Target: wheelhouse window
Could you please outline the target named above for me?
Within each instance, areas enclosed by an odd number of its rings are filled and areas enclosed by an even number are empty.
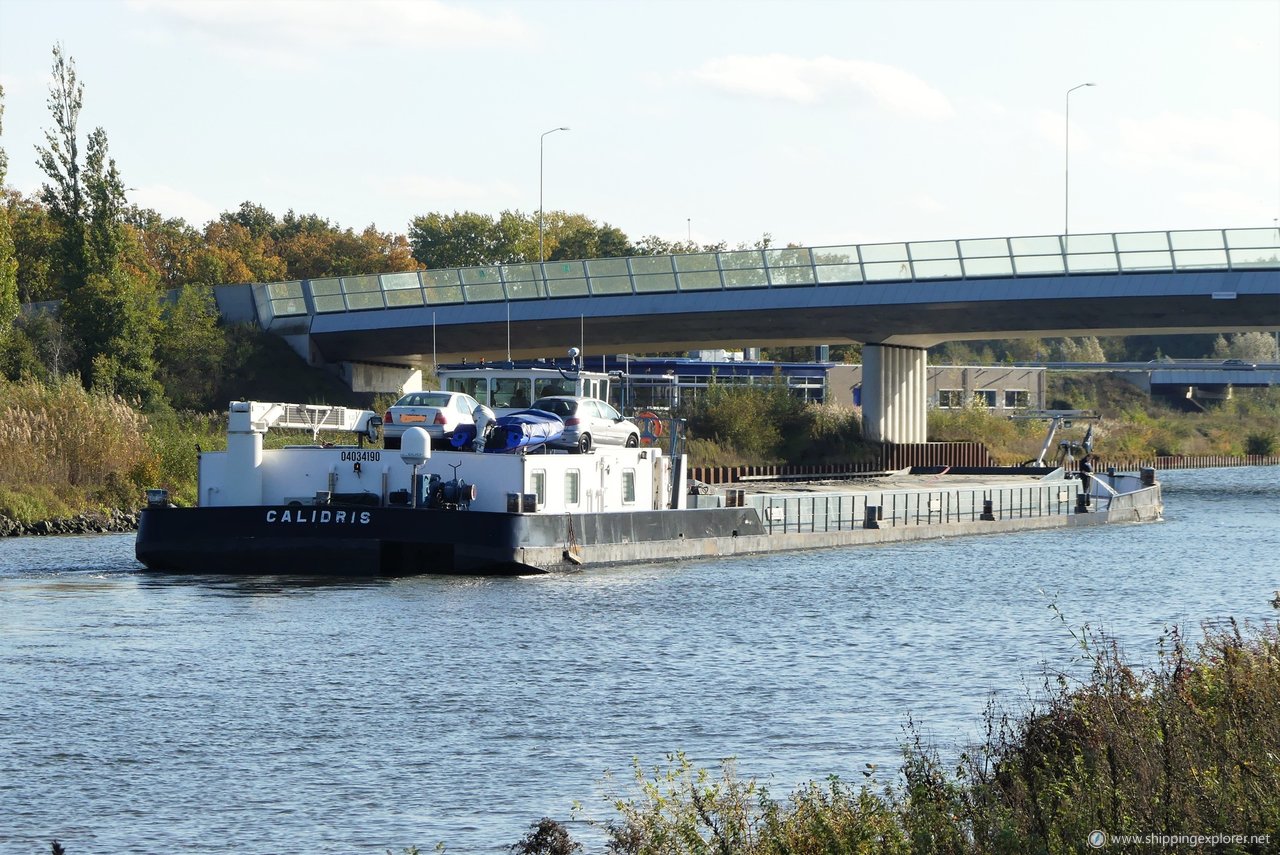
[[[577,505],[580,501],[580,471],[577,469],[571,469],[566,471],[565,475],[564,492],[566,505]]]
[[[447,382],[447,391],[460,392],[474,398],[478,401],[488,403],[488,378],[450,378]]]
[[[623,470],[622,475],[622,499],[624,504],[634,504],[636,500],[636,473],[635,469],[628,468]]]
[[[493,406],[499,408],[526,408],[532,403],[532,380],[527,378],[495,378],[493,384]]]

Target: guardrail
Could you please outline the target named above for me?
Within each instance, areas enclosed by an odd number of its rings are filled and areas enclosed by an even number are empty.
[[[691,254],[525,263],[301,280],[253,285],[254,301],[264,327],[276,318],[359,311],[563,298],[788,287],[1097,274],[1252,269],[1280,269],[1280,228],[1257,228],[1036,236],[723,251]]]

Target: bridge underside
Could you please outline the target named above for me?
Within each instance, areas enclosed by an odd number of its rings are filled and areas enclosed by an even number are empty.
[[[956,282],[837,285],[716,292],[687,292],[501,302],[313,315],[308,329],[310,345],[323,361],[425,366],[435,361],[555,357],[574,345],[591,355],[664,352],[723,346],[864,343],[863,421],[868,438],[893,442],[924,442],[927,404],[924,388],[925,349],[948,340],[1280,330],[1280,270],[1247,273],[1228,272],[1058,277]]]

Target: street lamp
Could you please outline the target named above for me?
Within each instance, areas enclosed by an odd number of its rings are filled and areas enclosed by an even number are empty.
[[[545,137],[550,134],[560,131],[567,131],[571,129],[567,127],[557,127],[541,134],[540,141],[539,197],[539,263],[543,262],[545,259],[543,248],[543,150]]]
[[[1094,87],[1095,83],[1090,82],[1077,85],[1067,90],[1065,97],[1064,150],[1064,238],[1069,235],[1069,115],[1070,94],[1076,90],[1085,87]]]

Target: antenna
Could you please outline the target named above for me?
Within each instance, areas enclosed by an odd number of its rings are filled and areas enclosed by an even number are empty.
[[[580,314],[580,344],[579,351],[582,356],[583,361],[582,363],[585,367],[585,341],[584,330],[585,328],[584,315]]]
[[[512,362],[511,355],[511,321],[510,302],[508,298],[506,305],[506,352],[507,362],[510,367]]]
[[[434,310],[432,312],[432,328],[433,350],[433,359],[432,363],[433,371],[438,374],[437,351],[436,346],[436,314]]]

